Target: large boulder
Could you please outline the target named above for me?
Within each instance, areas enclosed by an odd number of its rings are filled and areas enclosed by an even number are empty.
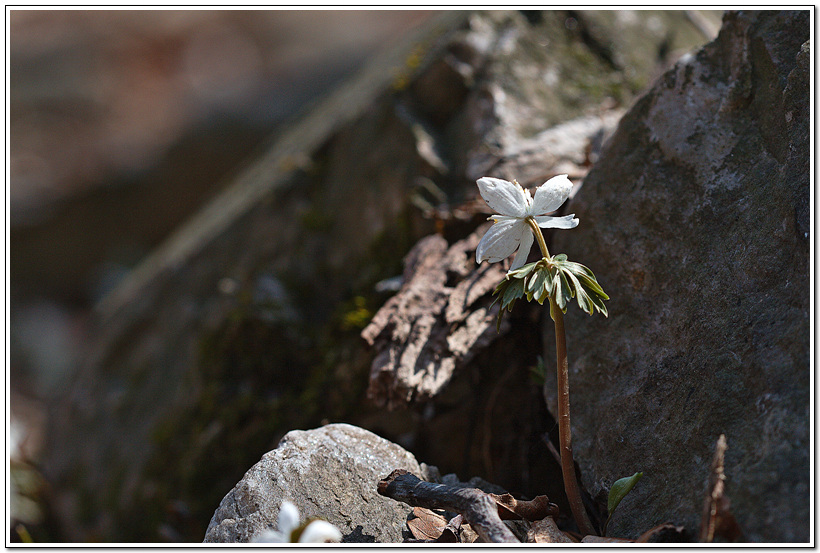
[[[809,541],[810,459],[809,97],[809,11],[727,13],[719,37],[694,55],[678,61],[627,113],[569,208],[581,219],[578,229],[556,235],[553,253],[566,252],[572,260],[591,266],[610,297],[608,318],[587,316],[571,305],[567,317],[574,447],[586,487],[599,496],[618,478],[643,470],[644,476],[610,524],[611,535],[633,537],[656,524],[670,520],[697,535],[711,458],[717,438],[724,432],[728,441],[725,469],[730,507],[749,541],[800,542]],[[544,391],[553,413],[556,404],[553,378]],[[545,325],[545,344],[552,344],[552,325]]]
[[[256,535],[271,526],[276,528],[279,509],[284,499],[297,505],[303,519],[318,517],[328,521],[341,530],[344,542],[368,542],[389,543],[402,541],[408,514],[413,511],[409,506],[377,494],[377,482],[396,469],[403,469],[421,476],[422,469],[413,455],[397,445],[361,428],[346,424],[332,424],[309,431],[291,431],[282,439],[277,448],[264,455],[223,499],[210,521],[204,542],[249,542]]]

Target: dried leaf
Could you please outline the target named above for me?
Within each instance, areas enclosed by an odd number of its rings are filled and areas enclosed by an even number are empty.
[[[559,511],[557,505],[549,502],[549,498],[545,495],[538,496],[533,499],[528,501],[515,499],[511,494],[507,493],[502,495],[489,494],[496,502],[498,506],[498,514],[502,520],[515,520],[522,519],[530,521],[540,520],[550,516],[557,516]]]
[[[469,524],[463,524],[460,529],[460,537],[461,543],[474,543],[480,540],[479,539],[478,535],[472,528]]]
[[[461,525],[463,521],[463,516],[459,513],[449,521],[443,530],[441,536],[435,540],[435,543],[459,543],[460,541],[459,534]]]
[[[416,539],[423,540],[435,540],[439,538],[447,525],[447,521],[445,517],[425,508],[418,507],[414,507],[413,514],[417,517],[408,521],[407,524],[411,533]]]

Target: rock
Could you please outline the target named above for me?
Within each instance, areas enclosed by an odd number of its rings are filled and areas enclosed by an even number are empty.
[[[556,235],[553,253],[567,253],[570,259],[590,266],[611,298],[608,318],[587,316],[571,305],[567,315],[574,449],[587,488],[600,498],[615,480],[642,470],[645,477],[621,505],[610,525],[610,535],[632,539],[658,523],[684,524],[691,539],[697,536],[712,450],[719,435],[725,433],[728,445],[725,463],[727,493],[734,514],[748,540],[801,543],[809,540],[810,461],[809,266],[809,12],[728,12],[719,37],[696,54],[678,61],[626,114],[569,208],[581,219],[578,229]],[[554,375],[544,389],[551,409],[555,412]],[[551,321],[547,320],[544,343],[553,344]],[[552,347],[544,358],[555,359]]]
[[[296,504],[303,519],[318,517],[328,521],[341,530],[344,542],[400,543],[407,530],[406,521],[413,508],[377,494],[377,482],[399,467],[421,476],[422,470],[414,456],[402,448],[366,430],[347,424],[330,424],[323,427],[306,431],[291,431],[282,439],[277,448],[267,453],[224,498],[212,518],[205,536],[204,542],[245,543],[270,526],[275,527],[282,500],[289,500]]]

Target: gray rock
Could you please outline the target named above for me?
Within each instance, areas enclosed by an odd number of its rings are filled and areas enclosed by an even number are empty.
[[[223,499],[211,520],[205,536],[204,542],[249,542],[253,536],[271,526],[275,528],[281,502],[287,499],[296,504],[303,518],[319,517],[337,526],[343,533],[343,542],[402,542],[407,516],[412,510],[409,506],[378,495],[377,482],[399,467],[422,477],[424,473],[413,455],[402,448],[366,430],[347,424],[331,424],[314,430],[288,432],[276,449],[267,453]]]
[[[744,534],[751,541],[796,542],[809,540],[809,218],[809,11],[729,13],[717,39],[664,74],[626,115],[569,208],[581,219],[577,230],[556,234],[554,251],[591,267],[610,296],[610,318],[588,317],[572,305],[567,316],[574,447],[586,487],[601,497],[616,479],[643,470],[644,477],[613,518],[610,535],[633,538],[659,522],[684,524],[691,538],[697,535],[710,459],[718,436],[725,432],[729,449],[726,457],[727,493]],[[555,413],[554,379],[546,385],[546,398]],[[545,325],[545,343],[552,344],[552,325]]]

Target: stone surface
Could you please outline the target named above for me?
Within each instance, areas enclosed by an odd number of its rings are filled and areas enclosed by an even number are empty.
[[[633,538],[654,525],[668,521],[685,526],[691,539],[697,536],[713,445],[722,432],[729,442],[725,468],[731,508],[748,540],[803,543],[809,536],[809,382],[809,70],[809,11],[728,13],[718,38],[694,55],[680,60],[628,111],[570,206],[580,220],[578,229],[556,235],[553,251],[592,268],[610,297],[608,318],[587,316],[572,305],[567,316],[574,447],[586,487],[600,498],[615,480],[642,470],[645,476],[619,508],[609,527],[612,536]],[[544,389],[551,409],[555,410],[554,376]],[[544,329],[545,344],[554,344],[548,319]],[[548,347],[546,359],[554,359],[553,347]]]
[[[402,448],[366,430],[347,424],[331,424],[314,430],[288,432],[275,449],[266,454],[223,499],[210,522],[204,542],[248,542],[257,534],[270,526],[275,527],[282,500],[290,500],[297,506],[303,519],[318,517],[328,521],[341,530],[344,542],[381,543],[401,542],[407,530],[406,523],[411,507],[377,494],[377,482],[399,467],[421,476],[422,470],[414,456]]]

